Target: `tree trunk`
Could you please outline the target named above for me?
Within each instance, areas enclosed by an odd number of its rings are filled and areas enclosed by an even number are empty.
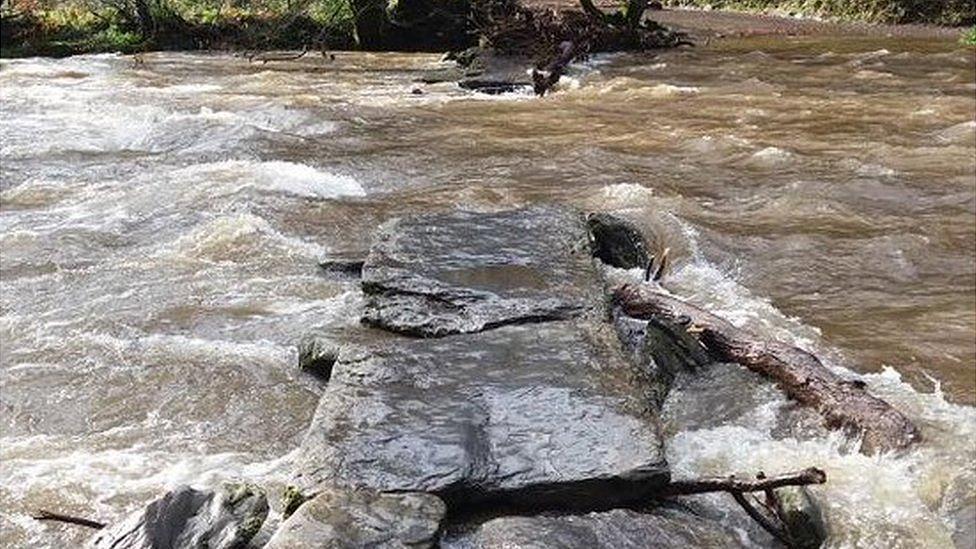
[[[756,335],[735,326],[723,319],[667,294],[643,286],[627,285],[614,290],[614,302],[629,316],[640,319],[653,319],[664,322],[695,336],[712,358],[718,361],[735,362],[776,381],[789,396],[802,404],[815,408],[825,417],[827,427],[851,429],[863,435],[861,451],[867,453],[905,449],[922,439],[919,430],[908,418],[885,402],[869,394],[862,382],[844,380],[824,366],[817,357],[796,347],[777,342],[765,341]]]

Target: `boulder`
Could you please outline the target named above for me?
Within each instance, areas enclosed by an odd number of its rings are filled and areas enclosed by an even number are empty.
[[[268,504],[263,492],[251,485],[237,484],[226,486],[218,490],[200,490],[185,486],[174,489],[144,508],[133,513],[117,524],[102,530],[87,545],[93,549],[169,549],[174,548],[229,549],[244,546],[260,529],[268,513]]]
[[[826,524],[820,507],[808,488],[801,486],[788,486],[774,490],[779,501],[778,515],[782,518],[785,529],[797,549],[819,549],[826,541],[828,534]]]
[[[604,263],[621,269],[646,268],[650,260],[650,256],[642,233],[633,224],[626,220],[608,213],[595,213],[587,217],[587,224],[593,239],[593,254]]]
[[[508,326],[479,333],[431,339],[400,340],[368,347],[344,347],[305,440],[299,460],[298,482],[308,488],[329,485],[385,491],[414,491],[438,494],[451,508],[484,505],[537,508],[605,508],[643,500],[669,480],[656,415],[648,405],[649,380],[625,360],[609,324],[577,321]]]
[[[341,255],[331,256],[318,262],[319,266],[322,271],[330,276],[348,278],[360,278],[364,262],[365,254],[361,256],[353,256],[345,257]]]
[[[435,496],[415,493],[399,494],[382,494],[371,491],[342,490],[333,487],[321,490],[314,498],[300,506],[278,529],[267,545],[265,549],[374,548],[425,548],[435,546],[446,509],[444,503]]]
[[[415,216],[391,221],[381,226],[363,269],[362,287],[365,295],[363,321],[397,333],[427,337],[478,331],[508,324],[567,319],[589,314],[601,316],[605,313],[603,285],[590,253],[589,238],[582,216],[556,207],[535,207],[494,213],[459,212]]]
[[[727,529],[710,519],[671,509],[642,512],[617,509],[612,511],[573,515],[510,516],[492,519],[471,530],[462,530],[456,534],[448,535],[441,545],[442,549],[547,549],[553,547],[564,549],[630,549],[694,547],[699,548],[736,548],[744,546],[733,530]]]

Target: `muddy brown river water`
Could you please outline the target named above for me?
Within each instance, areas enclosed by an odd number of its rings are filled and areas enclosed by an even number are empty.
[[[921,425],[926,441],[907,455],[865,457],[841,437],[793,438],[775,424],[775,411],[789,404],[773,389],[744,399],[734,384],[720,385],[700,408],[700,428],[670,433],[668,455],[676,475],[789,470],[813,464],[825,468],[831,482],[819,489],[831,527],[830,547],[938,547],[973,546],[963,519],[976,513],[976,84],[976,52],[946,40],[915,38],[756,37],[714,42],[709,46],[660,54],[597,57],[575,67],[558,92],[540,101],[527,95],[481,96],[444,84],[422,86],[412,81],[438,63],[436,55],[350,54],[260,65],[227,55],[164,53],[144,55],[144,63],[113,55],[0,61],[0,429],[0,536],[5,547],[69,547],[89,532],[32,521],[28,512],[38,506],[112,521],[177,482],[205,484],[244,476],[280,492],[321,390],[316,381],[297,372],[295,343],[306,331],[356,331],[360,302],[355,280],[327,279],[315,267],[321,257],[362,252],[379,222],[402,213],[460,208],[490,210],[543,202],[622,213],[642,225],[675,259],[665,286],[741,324],[821,353],[836,368],[853,372]],[[724,422],[705,421],[720,409]]]

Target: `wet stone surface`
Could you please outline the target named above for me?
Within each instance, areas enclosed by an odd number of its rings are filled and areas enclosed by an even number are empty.
[[[589,235],[582,217],[577,213],[553,207],[534,207],[495,213],[458,212],[417,216],[391,221],[380,229],[364,268],[362,285],[365,296],[364,322],[395,332],[426,337],[479,331],[501,325],[564,319],[590,314],[604,314],[604,293],[602,283],[590,253]]]
[[[692,547],[701,548],[735,548],[743,546],[733,531],[723,527],[714,520],[673,509],[660,509],[645,513],[629,510],[617,509],[612,511],[577,515],[551,515],[502,517],[490,520],[468,531],[451,532],[440,545],[445,549],[505,549],[516,547],[523,549],[547,549],[555,546],[564,549],[585,549],[600,548],[631,549]]]
[[[92,549],[152,549],[174,547],[204,547],[212,549],[230,549],[244,546],[258,532],[268,514],[268,506],[265,494],[249,485],[227,485],[219,490],[200,490],[185,486],[174,489],[140,510],[135,511],[123,520],[100,531],[87,545]]]
[[[368,547],[373,548],[395,548],[410,547],[418,549],[435,546],[446,509],[442,501],[435,496],[424,494],[383,494],[360,490],[356,491],[328,488],[318,493],[313,499],[305,503],[281,525],[273,537],[265,547],[269,549],[303,549]]]
[[[321,484],[382,490],[430,492],[442,496],[449,506],[499,505],[541,508],[604,508],[641,499],[668,480],[657,416],[649,404],[647,379],[625,360],[609,324],[581,321],[509,326],[479,333],[432,339],[406,339],[376,346],[343,348],[303,446],[297,482],[313,489]]]

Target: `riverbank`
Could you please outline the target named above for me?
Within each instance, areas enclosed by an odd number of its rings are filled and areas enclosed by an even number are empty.
[[[444,51],[466,47],[476,42],[476,34],[465,20],[464,13],[470,9],[468,2],[460,3],[449,16],[437,15],[434,19],[425,20],[430,13],[440,13],[423,3],[416,13],[386,14],[394,23],[384,22],[386,37],[370,43],[363,43],[371,31],[353,17],[353,5],[342,0],[330,0],[291,11],[256,6],[247,8],[202,8],[190,3],[178,10],[158,8],[148,23],[131,14],[80,4],[57,5],[49,9],[18,9],[16,3],[4,9],[0,23],[0,57],[48,56],[52,57],[105,52],[135,53],[172,50],[327,50],[376,49],[394,51]],[[817,35],[893,36],[909,38],[939,38],[976,44],[976,27],[970,28],[932,24],[937,22],[973,25],[970,17],[920,19],[909,24],[883,24],[876,18],[819,19],[787,16],[783,10],[746,12],[697,9],[693,7],[648,11],[648,18],[662,25],[686,32],[699,39],[733,36],[774,35],[778,36]],[[528,0],[525,6],[561,10],[580,10],[580,4],[574,0]],[[620,8],[616,0],[600,0],[593,3],[608,13]],[[731,3],[728,8],[741,7]]]

